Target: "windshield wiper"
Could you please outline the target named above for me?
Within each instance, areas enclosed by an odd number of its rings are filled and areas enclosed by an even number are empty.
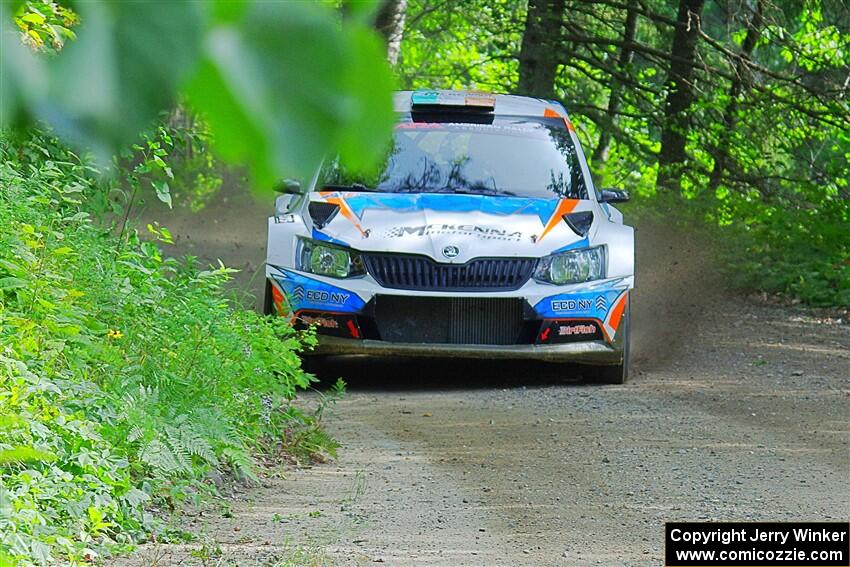
[[[322,190],[341,191],[364,192],[381,192],[378,189],[372,188],[357,182],[349,184],[325,184],[321,186]]]

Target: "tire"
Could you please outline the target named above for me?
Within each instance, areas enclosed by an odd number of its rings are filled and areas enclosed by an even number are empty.
[[[320,385],[326,377],[324,372],[325,364],[325,357],[320,355],[309,355],[301,354],[301,368],[306,372],[312,374],[318,378]]]
[[[631,317],[630,300],[623,321],[623,338],[624,342],[623,359],[619,365],[601,366],[591,369],[591,375],[587,382],[598,384],[625,384],[629,377],[630,357],[630,321]]]
[[[263,315],[275,315],[273,304],[272,285],[269,279],[265,278],[265,283],[263,305]]]

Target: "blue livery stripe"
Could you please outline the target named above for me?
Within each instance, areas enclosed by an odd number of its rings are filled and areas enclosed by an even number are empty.
[[[334,238],[320,231],[313,227],[311,235],[314,240],[330,243],[345,247],[350,247],[350,245],[340,240]]]
[[[346,194],[345,201],[359,219],[366,209],[381,209],[399,212],[413,212],[425,209],[440,212],[469,212],[478,211],[488,214],[507,216],[525,214],[536,214],[543,224],[549,221],[560,201],[556,199],[547,199],[497,196],[420,193],[395,193],[373,194],[361,193],[356,195]]]
[[[558,249],[552,252],[552,254],[555,254],[575,249],[585,248],[590,246],[589,237],[582,238],[583,239]]]

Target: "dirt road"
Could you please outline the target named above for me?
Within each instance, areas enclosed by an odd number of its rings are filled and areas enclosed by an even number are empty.
[[[328,428],[342,444],[337,461],[272,477],[264,486],[238,493],[227,514],[212,512],[186,519],[208,544],[143,548],[130,562],[142,565],[192,564],[281,565],[437,565],[441,566],[656,565],[661,563],[662,528],[665,520],[847,520],[850,512],[850,326],[847,321],[819,316],[807,311],[701,294],[698,303],[681,299],[696,292],[692,279],[657,294],[673,267],[658,277],[645,273],[643,294],[636,295],[639,346],[635,376],[626,386],[590,387],[579,383],[580,368],[463,361],[333,361],[324,373],[347,378],[350,392],[328,416]],[[657,265],[656,255],[645,253],[644,270]]]

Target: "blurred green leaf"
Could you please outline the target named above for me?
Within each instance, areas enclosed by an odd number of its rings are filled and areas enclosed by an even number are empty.
[[[210,121],[219,151],[225,159],[248,162],[256,185],[268,188],[283,175],[309,179],[327,153],[339,149],[354,165],[363,166],[378,157],[390,132],[392,120],[390,93],[392,81],[389,69],[382,56],[379,42],[373,33],[356,27],[340,27],[332,10],[299,3],[258,3],[251,4],[240,25],[222,25],[212,29],[205,46],[205,56],[198,72],[188,87],[189,102]]]
[[[373,22],[382,3],[380,0],[343,0],[342,5],[342,9],[345,15],[346,20],[357,22],[364,25],[369,25]]]
[[[344,90],[348,95],[345,105],[352,124],[343,130],[340,142],[340,154],[344,163],[356,168],[366,166],[386,149],[387,141],[390,137],[392,125],[395,119],[392,104],[391,93],[395,86],[395,81],[384,59],[385,46],[374,34],[361,29],[352,30],[350,58],[356,63],[347,67],[343,76]]]
[[[94,150],[103,165],[138,138],[139,133],[149,128],[160,111],[173,107],[180,91],[186,94],[188,103],[209,122],[216,151],[227,160],[248,165],[256,187],[267,188],[283,176],[310,178],[323,158],[338,152],[349,166],[364,167],[381,156],[393,121],[390,93],[393,81],[378,35],[366,25],[378,4],[373,1],[351,3],[347,21],[342,24],[339,12],[328,5],[299,2],[160,2],[154,10],[147,2],[81,2],[79,39],[47,61],[31,56],[9,29],[5,43],[14,46],[0,57],[3,75],[14,79],[2,82],[2,124],[10,124],[18,117],[43,119],[75,145]],[[153,157],[170,179],[174,174]],[[145,174],[146,163],[137,172]]]
[[[35,102],[36,115],[49,122],[62,135],[78,144],[94,149],[104,163],[121,148],[136,139],[141,131],[150,126],[160,110],[173,106],[179,88],[197,63],[206,17],[204,4],[196,2],[159,2],[154,9],[145,2],[86,2],[79,5],[81,21],[78,40],[67,45],[61,54],[50,61],[50,86],[48,95]]]

